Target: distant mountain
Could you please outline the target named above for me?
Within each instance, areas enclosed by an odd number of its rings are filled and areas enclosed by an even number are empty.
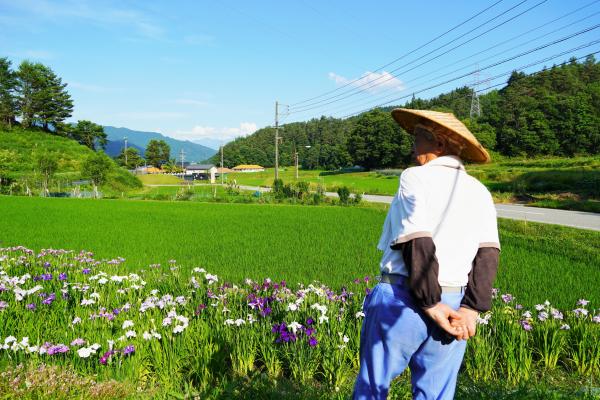
[[[120,128],[109,126],[104,126],[104,130],[107,135],[107,139],[111,141],[123,141],[124,136],[128,138],[128,145],[135,145],[141,148],[145,149],[149,141],[153,139],[158,140],[163,140],[170,146],[171,152],[171,158],[175,158],[179,161],[179,155],[182,148],[184,152],[185,161],[198,162],[204,161],[216,154],[217,150],[189,141],[178,140],[161,134],[156,132],[150,132],[136,131],[126,128]]]
[[[108,141],[105,147],[105,153],[109,155],[110,157],[114,157],[118,156],[121,152],[125,145],[124,140],[108,140]],[[145,149],[145,148],[141,147],[136,144],[132,143],[128,140],[127,146],[129,147],[136,148],[143,158]]]
[[[197,139],[193,140],[193,142],[210,148],[215,149],[216,149],[217,152],[221,145],[225,145],[228,141],[224,142],[218,139],[204,138],[200,139]]]

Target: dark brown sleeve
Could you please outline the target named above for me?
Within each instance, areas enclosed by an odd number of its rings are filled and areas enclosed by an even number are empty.
[[[499,249],[495,247],[483,247],[478,250],[473,262],[471,271],[468,277],[468,282],[464,297],[460,305],[480,312],[491,310],[492,286],[496,276],[499,260]]]
[[[431,237],[421,237],[406,242],[399,245],[406,266],[409,273],[409,285],[410,291],[417,305],[423,308],[429,308],[437,304],[441,299],[441,288],[438,281],[439,267],[438,261],[435,254],[436,250],[435,245]]]

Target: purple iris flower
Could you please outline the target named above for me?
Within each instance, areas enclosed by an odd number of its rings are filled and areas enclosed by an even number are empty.
[[[309,346],[314,347],[318,344],[318,343],[317,339],[315,337],[311,336],[310,338],[309,336]]]
[[[91,269],[87,268],[84,268],[82,271],[83,274],[89,274],[91,273]]]
[[[60,273],[59,276],[59,280],[62,281],[67,280],[67,274],[65,273]]]
[[[36,309],[36,305],[35,303],[31,303],[26,305],[27,309],[32,310],[30,311],[34,311]]]
[[[123,355],[129,355],[134,353],[135,351],[135,349],[134,345],[127,345],[123,350]]]
[[[504,303],[508,303],[512,301],[513,301],[514,297],[510,294],[502,294],[501,297]]]
[[[271,314],[272,310],[271,308],[267,306],[262,310],[261,310],[260,314],[262,317],[266,317],[267,315]]]
[[[46,305],[51,305],[55,299],[56,297],[55,293],[51,293],[41,302]]]
[[[59,344],[57,345],[51,345],[47,350],[47,354],[50,355],[65,353],[69,351],[69,347],[63,344]]]
[[[531,331],[533,328],[531,324],[525,320],[520,321],[522,328],[526,331]]]

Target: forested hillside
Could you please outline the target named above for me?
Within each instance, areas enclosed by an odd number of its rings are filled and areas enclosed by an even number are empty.
[[[506,156],[526,156],[531,157],[549,155],[566,156],[596,154],[600,153],[600,64],[591,56],[581,63],[575,60],[528,75],[514,72],[503,89],[492,91],[480,96],[482,116],[471,121],[469,116],[472,93],[471,88],[463,87],[427,100],[415,98],[403,105],[374,110],[344,120],[324,117],[304,122],[286,124],[280,131],[280,165],[292,165],[294,158],[294,151],[298,151],[302,166],[309,169],[318,168],[333,169],[357,164],[370,168],[403,167],[408,161],[412,138],[395,125],[388,111],[396,107],[402,107],[452,112],[465,123],[487,148]],[[262,128],[249,137],[236,139],[224,146],[224,162],[227,167],[242,163],[260,164],[266,166],[274,166],[274,128]],[[218,164],[220,155],[215,155],[211,160]]]

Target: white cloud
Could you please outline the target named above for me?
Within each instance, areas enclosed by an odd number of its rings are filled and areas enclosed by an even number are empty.
[[[350,79],[332,72],[328,74],[329,79],[333,80],[338,86],[345,85],[351,86],[372,93],[381,92],[381,91],[390,89],[398,91],[405,89],[405,86],[403,82],[391,74],[385,71],[380,73],[367,71],[359,78]]]
[[[243,122],[237,127],[224,127],[220,128],[208,126],[195,125],[191,130],[179,130],[169,135],[175,138],[186,140],[213,139],[222,140],[225,142],[240,136],[245,136],[253,133],[258,129],[256,123],[250,122]]]

